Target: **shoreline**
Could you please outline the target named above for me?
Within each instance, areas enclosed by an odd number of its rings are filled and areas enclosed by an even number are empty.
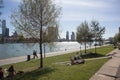
[[[9,58],[5,59],[0,59],[0,66],[14,63],[25,61],[27,61],[27,54],[26,56],[22,56]],[[80,50],[80,49],[73,49],[75,50],[68,50],[64,51],[52,52],[46,53],[46,57],[50,57],[59,55],[66,54],[74,52],[80,51]],[[31,59],[33,58],[33,55],[30,55]],[[103,47],[101,46],[97,46],[97,48],[99,47]],[[91,49],[94,48],[94,46],[92,47],[91,48]],[[109,46],[107,45],[102,45],[105,46]],[[43,52],[43,56],[44,58],[44,54]],[[85,49],[81,49],[82,51],[83,50]],[[88,48],[86,49],[90,49],[90,48]],[[39,57],[39,56],[38,55],[38,57]]]

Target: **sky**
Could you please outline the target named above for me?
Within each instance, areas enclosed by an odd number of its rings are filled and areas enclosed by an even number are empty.
[[[105,34],[102,36],[107,39],[107,38],[112,37],[117,33],[118,33],[120,25],[120,9],[119,11],[120,4],[120,0],[54,0],[56,4],[62,8],[60,18],[60,36],[61,38],[65,38],[66,34],[66,31],[69,31],[70,36],[72,32],[76,32],[77,28],[80,24],[86,20],[87,21],[88,21],[90,25],[90,23],[92,20],[96,20],[99,21],[100,25],[105,27],[106,29]],[[10,34],[11,36],[14,31],[14,25],[13,27],[10,23],[10,17],[12,10],[17,8],[21,1],[22,0],[4,0],[4,8],[0,10],[2,13],[2,15],[0,17],[1,19],[5,19],[7,22],[7,26],[10,30]]]

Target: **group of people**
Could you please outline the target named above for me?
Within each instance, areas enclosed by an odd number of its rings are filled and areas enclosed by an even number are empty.
[[[7,78],[13,78],[13,77],[16,73],[16,72],[13,65],[11,65],[7,70],[8,74]],[[2,67],[0,67],[0,80],[5,80],[4,74],[5,70],[2,69]],[[33,53],[33,59],[35,59],[35,57],[38,58],[37,53],[38,52],[34,50]]]
[[[13,65],[12,65],[6,70],[8,73],[7,79],[8,78],[12,79],[16,73],[16,72]],[[1,66],[0,69],[0,80],[5,80],[4,74],[5,76],[4,72],[5,74],[5,69],[3,70]],[[33,52],[33,59],[38,58],[37,53],[37,51],[35,49]]]
[[[8,74],[7,78],[10,78],[11,79],[15,76],[16,72],[13,65],[11,65],[7,70]],[[0,80],[5,80],[4,74],[4,70],[0,67]]]
[[[71,59],[71,65],[76,64],[81,64],[85,62],[84,58],[83,60],[82,57],[79,55],[81,54],[78,54],[73,57],[71,57],[70,61]]]

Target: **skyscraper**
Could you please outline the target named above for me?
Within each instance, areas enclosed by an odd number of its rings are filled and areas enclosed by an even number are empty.
[[[119,28],[119,33],[120,31],[120,26]]]
[[[9,28],[6,28],[5,32],[5,36],[8,37],[9,37]]]
[[[3,20],[2,23],[2,36],[5,36],[6,32],[6,20]]]
[[[71,41],[75,41],[75,34],[76,33],[72,32],[71,37]]]
[[[2,36],[4,37],[8,37],[9,35],[9,28],[6,27],[6,20],[3,20],[2,23]]]
[[[66,35],[66,41],[69,41],[69,32],[67,30]]]

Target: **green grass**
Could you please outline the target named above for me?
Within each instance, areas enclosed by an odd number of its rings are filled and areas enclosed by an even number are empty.
[[[109,45],[111,46],[105,46],[97,48],[96,50],[98,54],[105,55],[110,52],[110,51],[114,49],[113,46]],[[95,50],[91,49],[89,49],[88,52],[93,52],[94,54]]]
[[[89,80],[89,79],[104,63],[109,59],[103,59],[99,60],[88,61],[84,64],[76,65],[69,66],[65,65],[60,65],[52,64],[52,65],[41,70],[39,69],[35,70],[31,72],[29,72],[23,75],[19,76],[18,76],[16,80],[29,80],[27,79],[32,80]]]
[[[14,64],[13,64],[16,70],[19,71],[24,71],[25,73],[21,75],[17,75],[15,78],[15,80],[89,80],[89,79],[105,62],[109,59],[104,59],[96,60],[86,61],[85,64],[75,65],[70,66],[58,64],[53,64],[57,62],[62,62],[70,60],[70,57],[75,56],[73,55],[77,55],[75,54],[79,52],[73,52],[75,53],[71,53],[57,56],[49,57],[44,59],[44,68],[42,69],[38,69],[39,65],[39,60],[34,60],[22,62]],[[104,55],[108,53],[114,49],[112,46],[106,46],[98,48],[97,47],[97,51],[99,55]],[[7,68],[11,65],[4,65],[6,66],[2,66],[3,68]],[[86,52],[94,52],[94,49],[91,49]],[[92,56],[88,57],[90,56],[86,57],[83,58],[93,58],[93,56],[91,57]],[[96,57],[95,55],[94,57]]]

